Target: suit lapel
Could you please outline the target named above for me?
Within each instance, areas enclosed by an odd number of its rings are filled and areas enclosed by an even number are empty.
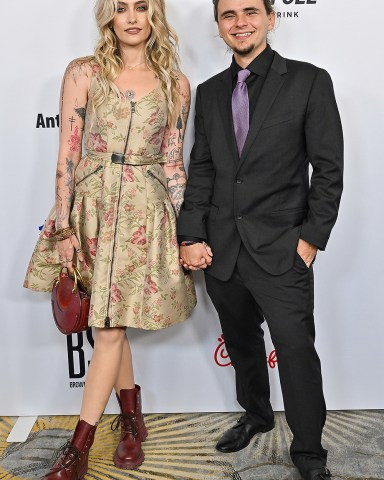
[[[224,135],[227,142],[229,151],[233,159],[238,163],[238,154],[236,140],[234,132],[232,116],[232,81],[231,70],[230,68],[223,72],[221,80],[221,88],[218,88],[217,93],[217,99],[224,129]]]
[[[285,60],[280,55],[275,52],[275,56],[270,69],[266,78],[255,109],[250,126],[249,131],[242,153],[239,164],[239,168],[246,158],[258,134],[263,123],[285,80],[285,75],[287,71]]]

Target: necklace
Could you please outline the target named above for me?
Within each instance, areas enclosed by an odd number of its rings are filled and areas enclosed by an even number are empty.
[[[128,89],[130,90],[127,90],[124,94],[127,100],[132,101],[134,98],[136,94],[134,90]]]
[[[139,63],[135,65],[125,65],[125,68],[129,69],[127,70],[132,70],[137,67],[146,63],[146,61]]]

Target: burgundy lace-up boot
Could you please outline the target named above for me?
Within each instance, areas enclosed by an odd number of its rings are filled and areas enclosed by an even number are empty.
[[[48,473],[41,480],[82,480],[87,472],[88,468],[88,459],[89,451],[93,443],[97,425],[93,426],[82,420],[79,420],[71,440],[66,443],[56,454],[55,463]]]
[[[140,388],[137,384],[134,389],[123,389],[117,397],[121,410],[121,414],[117,416],[111,426],[112,430],[117,430],[121,424],[121,434],[120,441],[114,455],[114,462],[117,467],[123,469],[136,469],[141,465],[144,460],[144,453],[141,447],[141,443],[145,440],[148,434],[144,421],[141,409],[141,399]]]

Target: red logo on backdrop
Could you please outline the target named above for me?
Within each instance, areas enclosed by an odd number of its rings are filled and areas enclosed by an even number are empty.
[[[269,355],[267,358],[267,362],[270,368],[273,369],[277,366],[278,361],[277,360],[276,352],[274,349]]]
[[[229,356],[226,350],[224,339],[224,335],[222,334],[220,338],[218,340],[219,344],[216,349],[215,352],[214,357],[215,361],[218,366],[223,367],[231,366],[232,362],[230,361]]]
[[[224,338],[223,333],[218,340],[219,344],[216,349],[214,354],[214,358],[216,363],[219,367],[227,367],[233,365],[229,358],[229,356],[226,350]],[[267,360],[268,366],[272,369],[276,368],[278,362],[275,349],[268,355]]]

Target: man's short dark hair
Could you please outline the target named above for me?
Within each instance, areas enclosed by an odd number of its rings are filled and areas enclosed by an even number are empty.
[[[273,11],[273,6],[272,8],[271,0],[263,0],[266,11],[268,15],[272,13]],[[214,13],[215,21],[218,22],[218,5],[220,0],[213,0],[214,9]]]

